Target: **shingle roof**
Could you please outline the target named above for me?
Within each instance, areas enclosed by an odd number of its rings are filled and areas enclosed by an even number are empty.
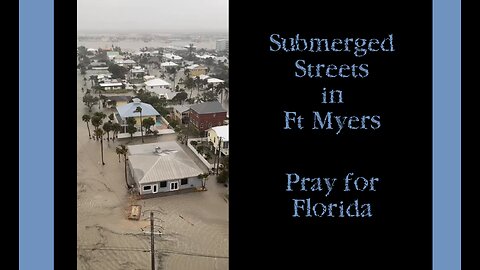
[[[226,112],[226,111],[218,101],[210,101],[212,102],[207,102],[195,104],[191,106],[191,109],[199,114],[216,113],[222,112]]]

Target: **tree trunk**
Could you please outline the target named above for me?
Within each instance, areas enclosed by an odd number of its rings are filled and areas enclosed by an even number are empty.
[[[140,124],[141,132],[142,143],[144,143],[143,132],[143,127],[142,114],[140,110],[140,118],[141,124],[140,122],[141,126]]]
[[[125,177],[127,189],[129,189],[128,179],[127,174],[127,162],[126,164],[127,158],[125,153],[124,157],[125,165]]]
[[[103,138],[99,138],[101,143],[101,153],[102,161],[102,165],[105,165],[104,161],[103,152]]]
[[[87,127],[89,135],[89,139],[91,139],[91,135],[89,127],[89,123],[87,121]]]

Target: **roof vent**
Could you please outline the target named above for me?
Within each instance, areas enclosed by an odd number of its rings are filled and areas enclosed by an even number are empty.
[[[163,156],[171,154],[178,152],[177,150],[172,150],[168,149],[162,150],[161,147],[157,147],[159,146],[155,147],[155,151],[154,152],[156,155]]]

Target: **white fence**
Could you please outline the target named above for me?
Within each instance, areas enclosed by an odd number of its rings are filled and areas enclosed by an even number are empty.
[[[213,165],[208,162],[202,155],[198,153],[194,146],[189,142],[194,141],[205,141],[208,139],[206,138],[191,138],[193,139],[188,139],[187,144],[187,145],[192,152],[200,159],[205,166],[210,170],[213,168]]]

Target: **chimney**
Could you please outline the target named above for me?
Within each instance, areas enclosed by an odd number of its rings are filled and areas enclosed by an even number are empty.
[[[138,98],[133,98],[132,100],[134,104],[140,104],[141,102],[142,101]]]

